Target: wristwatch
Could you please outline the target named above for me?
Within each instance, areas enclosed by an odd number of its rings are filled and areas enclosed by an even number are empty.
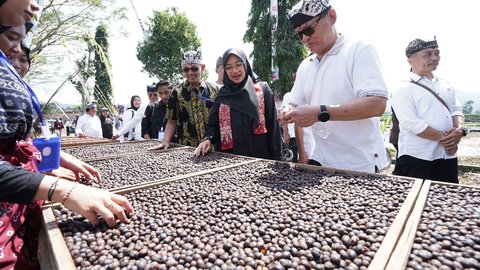
[[[467,128],[463,127],[461,127],[462,133],[462,137],[466,137],[464,136],[468,135],[469,131]]]
[[[330,119],[330,115],[327,109],[326,105],[320,105],[320,111],[317,115],[318,120],[322,122],[326,122]]]

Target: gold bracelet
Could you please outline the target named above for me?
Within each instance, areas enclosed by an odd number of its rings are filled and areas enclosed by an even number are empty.
[[[61,204],[63,205],[65,202],[69,197],[71,193],[75,188],[77,186],[78,182],[75,182],[74,184],[67,193],[63,196]]]

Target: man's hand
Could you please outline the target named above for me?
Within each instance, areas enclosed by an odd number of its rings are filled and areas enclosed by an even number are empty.
[[[152,150],[167,149],[169,148],[169,143],[163,143],[163,141],[160,145],[148,148],[147,149],[147,150],[152,151]]]
[[[277,119],[280,123],[282,125],[287,125],[288,123],[288,119],[286,119],[285,114],[291,110],[293,108],[289,105],[284,105],[286,106],[282,106],[279,110],[278,108],[277,117]]]
[[[120,136],[117,134],[118,135],[114,135],[112,138],[113,141],[117,140]]]
[[[463,133],[461,129],[456,128],[452,128],[444,132],[444,137],[439,140],[438,142],[446,148],[447,154],[452,155],[456,153],[458,149],[458,145],[463,135]]]
[[[204,141],[198,145],[199,146],[195,149],[195,153],[194,151],[195,156],[198,156],[207,154],[209,150],[210,150],[211,144],[210,140],[206,140]]]
[[[320,110],[320,106],[310,105],[302,105],[297,107],[293,107],[289,106],[290,108],[283,113],[283,119],[289,123],[294,123],[300,127],[307,127],[312,125],[319,121],[318,120],[317,116]]]

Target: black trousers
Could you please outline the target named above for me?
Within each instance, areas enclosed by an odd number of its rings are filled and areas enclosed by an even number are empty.
[[[458,158],[450,159],[440,159],[432,161],[428,161],[420,159],[406,155],[397,158],[394,174],[396,175],[405,176],[438,181],[450,183],[459,183],[458,176]]]
[[[298,161],[298,149],[297,145],[296,140],[295,138],[290,138],[289,147],[290,149],[293,153],[293,158],[291,162],[297,163]]]

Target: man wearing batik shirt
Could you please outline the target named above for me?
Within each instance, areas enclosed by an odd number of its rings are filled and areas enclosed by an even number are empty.
[[[200,143],[205,136],[205,129],[213,102],[217,92],[217,87],[210,83],[202,81],[202,72],[205,70],[205,66],[202,62],[202,56],[201,51],[187,51],[182,54],[182,70],[185,80],[182,84],[173,89],[172,93],[168,100],[167,123],[165,130],[164,138],[159,146],[152,148],[153,149],[168,148],[172,138],[176,134],[178,143],[184,145],[195,147]]]

